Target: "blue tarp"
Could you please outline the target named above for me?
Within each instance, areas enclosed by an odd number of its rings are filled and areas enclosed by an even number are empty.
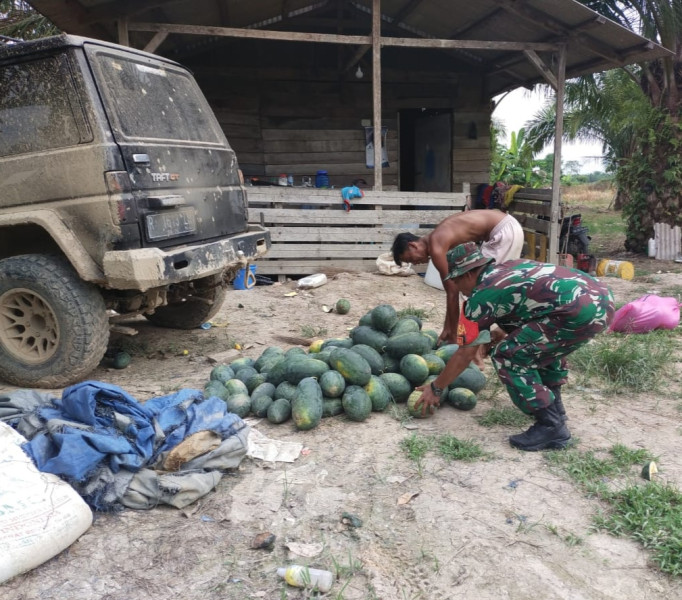
[[[31,457],[40,471],[56,474],[74,484],[84,497],[95,509],[106,509],[99,500],[105,492],[97,487],[113,486],[112,477],[103,477],[102,472],[109,472],[114,475],[125,472],[132,474],[154,463],[158,456],[174,447],[191,434],[205,430],[213,431],[224,440],[245,428],[246,424],[236,415],[227,411],[225,403],[217,397],[205,399],[201,390],[185,389],[171,395],[153,398],[142,404],[119,387],[96,381],[87,381],[65,389],[60,399],[53,399],[52,404],[38,409],[37,414],[46,426],[22,447]]]

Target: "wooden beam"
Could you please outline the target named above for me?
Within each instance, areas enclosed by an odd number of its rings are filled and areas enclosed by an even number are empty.
[[[381,0],[373,0],[372,9],[372,39],[373,61],[373,119],[374,141],[374,190],[381,191],[383,186],[382,175],[382,134],[381,69],[381,11],[380,6]]]
[[[561,155],[563,131],[564,101],[567,51],[565,46],[560,46],[556,77],[557,81],[556,96],[556,111],[553,175],[552,180],[552,196],[550,226],[549,253],[549,261],[556,265],[558,260],[558,246],[560,210],[561,162]]]
[[[163,32],[182,34],[255,39],[265,39],[281,41],[289,41],[323,43],[349,44],[354,45],[371,44],[372,40],[371,36],[361,36],[292,32],[255,29],[249,29],[164,23],[137,22],[129,24],[129,30],[134,31]]]
[[[157,32],[147,44],[143,49],[145,52],[154,53],[158,48],[166,39],[168,36],[168,32]]]
[[[536,52],[532,50],[525,50],[524,53],[531,63],[532,63],[556,92],[557,86],[557,82],[556,78],[549,67],[544,62]]]
[[[273,40],[358,45],[372,45],[374,36],[345,35],[312,33],[280,31],[259,29],[248,29],[163,23],[141,22],[131,22],[127,28],[131,31],[164,32],[181,34]],[[555,51],[558,44],[550,43],[532,43],[489,41],[383,37],[379,36],[380,46],[411,47],[441,49],[465,49],[515,51],[533,50],[538,51]]]
[[[510,51],[516,51],[521,52],[526,50],[545,51],[555,51],[558,45],[554,43],[536,43],[470,40],[431,39],[413,38],[404,38],[382,37],[380,43],[384,46],[415,47],[424,48],[451,49],[495,50]]]

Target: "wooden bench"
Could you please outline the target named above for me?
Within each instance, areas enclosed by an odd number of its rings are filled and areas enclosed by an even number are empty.
[[[465,208],[469,192],[467,185],[463,193],[430,193],[365,190],[365,197],[352,200],[352,209],[346,212],[340,190],[264,186],[247,188],[249,208],[249,222],[267,227],[271,232],[272,247],[265,257],[258,260],[256,273],[271,276],[276,275],[281,279],[288,275],[297,276],[318,273],[376,271],[376,257],[390,251],[395,236],[400,232],[409,231],[419,236],[426,234],[446,217]],[[417,270],[424,272],[424,264]]]
[[[514,216],[521,224],[524,230],[525,243],[522,257],[543,262],[552,262],[549,253],[550,219],[551,213],[552,189],[521,188],[514,194],[514,198],[507,211]]]

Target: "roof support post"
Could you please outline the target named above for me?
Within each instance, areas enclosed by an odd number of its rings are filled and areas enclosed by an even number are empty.
[[[129,37],[129,22],[127,17],[121,17],[117,22],[117,26],[118,44],[125,46],[130,46]]]
[[[556,264],[558,260],[558,247],[560,211],[561,155],[563,132],[564,103],[566,65],[566,58],[567,52],[565,44],[560,44],[558,51],[558,61],[556,77],[556,110],[553,172],[552,181],[552,193],[550,225],[549,254],[550,262]]]
[[[373,0],[372,7],[372,35],[373,69],[372,87],[373,95],[373,120],[374,142],[374,190],[378,191],[382,191],[383,182],[382,179],[382,112],[381,89],[381,17],[380,0]]]

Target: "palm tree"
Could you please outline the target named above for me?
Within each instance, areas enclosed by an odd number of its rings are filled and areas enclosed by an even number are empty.
[[[567,85],[565,125],[566,139],[572,140],[584,138],[597,139],[603,143],[608,161],[615,172],[627,225],[626,248],[636,252],[645,252],[647,240],[653,235],[653,223],[662,222],[671,226],[682,225],[682,85],[682,0],[579,0],[585,5],[631,30],[656,41],[673,52],[672,56],[571,82]],[[547,106],[542,115],[538,114],[529,128],[529,139],[534,144],[550,141],[555,116],[553,107]]]
[[[601,142],[606,170],[617,173],[619,169],[631,159],[637,147],[637,135],[645,129],[651,117],[651,105],[639,86],[623,70],[614,70],[588,76],[566,82],[565,94],[564,140],[571,141]],[[536,152],[554,140],[555,102],[553,98],[545,104],[526,125],[528,133],[528,142]],[[619,189],[616,201],[616,208],[621,209],[627,202],[628,197],[624,189]]]
[[[0,0],[0,35],[25,40],[34,39],[61,33],[54,25],[39,13],[32,8],[29,4],[20,0]]]

